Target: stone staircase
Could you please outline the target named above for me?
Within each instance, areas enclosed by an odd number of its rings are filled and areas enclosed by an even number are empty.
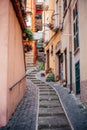
[[[25,53],[25,59],[26,65],[26,69],[27,71],[30,67],[34,67],[34,55],[32,51]]]
[[[67,117],[65,113],[65,111],[64,111],[59,98],[57,93],[56,93],[55,89],[54,89],[49,85],[42,81],[37,79],[35,76],[37,72],[38,71],[32,71],[34,72],[30,72],[32,73],[28,75],[27,78],[29,78],[33,83],[34,84],[35,84],[38,89],[39,96],[38,99],[39,97],[38,101],[39,99],[38,106],[38,117],[37,126],[36,130],[71,130],[71,128]]]

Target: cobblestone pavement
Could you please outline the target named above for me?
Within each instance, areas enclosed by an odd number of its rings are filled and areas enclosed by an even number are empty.
[[[73,93],[69,94],[68,90],[66,89],[68,88],[65,88],[57,84],[58,85],[54,85],[54,87],[57,91],[59,96],[60,96],[61,100],[66,111],[71,122],[73,127],[74,127],[74,130],[87,130],[87,108],[82,104],[78,98],[77,99]]]
[[[25,95],[18,106],[14,114],[10,120],[7,126],[2,128],[0,128],[0,130],[35,130],[36,126],[37,109],[38,94],[38,91],[36,87],[36,86],[33,85],[32,82],[30,82],[27,78],[27,90]]]

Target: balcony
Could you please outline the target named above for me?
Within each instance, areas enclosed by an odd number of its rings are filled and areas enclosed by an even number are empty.
[[[43,7],[44,11],[48,10],[49,6],[49,0],[44,0],[43,5]]]

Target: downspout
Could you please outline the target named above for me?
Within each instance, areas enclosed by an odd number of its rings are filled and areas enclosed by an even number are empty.
[[[69,51],[70,65],[70,92],[69,93],[73,92],[72,91],[72,36],[71,23],[71,7],[69,5],[69,35],[70,33],[69,38]],[[71,2],[70,1],[70,3],[71,3]]]

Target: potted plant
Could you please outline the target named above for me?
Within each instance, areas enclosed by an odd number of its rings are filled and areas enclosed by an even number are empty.
[[[23,38],[28,38],[28,41],[32,41],[33,39],[33,32],[29,29],[24,29],[23,32]]]

